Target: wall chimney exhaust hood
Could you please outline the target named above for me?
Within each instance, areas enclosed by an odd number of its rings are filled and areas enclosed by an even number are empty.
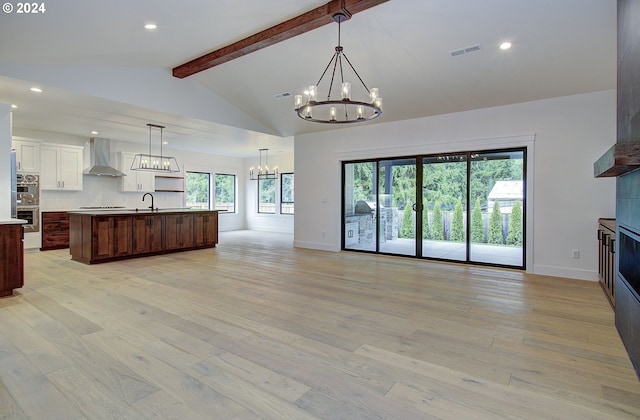
[[[103,138],[90,138],[90,167],[84,170],[84,175],[105,176],[110,176],[114,177],[127,176],[124,173],[116,169],[110,165],[110,140]]]
[[[620,176],[637,169],[640,168],[640,142],[634,142],[626,143],[619,142],[615,144],[594,163],[594,177],[615,177]]]

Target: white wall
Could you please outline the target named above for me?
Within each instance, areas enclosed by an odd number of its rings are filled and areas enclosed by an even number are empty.
[[[430,154],[458,150],[481,150],[497,147],[519,146],[528,142],[534,167],[528,167],[530,206],[527,223],[530,243],[527,255],[527,272],[597,281],[597,217],[615,217],[615,178],[593,179],[593,163],[615,142],[616,126],[616,102],[615,89],[597,92],[403,121],[362,126],[339,130],[295,136],[295,160],[297,168],[305,168],[296,174],[296,209],[294,246],[327,250],[340,250],[341,196],[340,161],[360,158],[387,157],[418,153]],[[581,250],[581,259],[572,259],[571,249]]]
[[[295,215],[285,214],[280,214],[280,176],[277,180],[276,193],[276,214],[268,214],[258,213],[258,200],[257,181],[250,180],[247,174],[245,193],[246,205],[245,212],[247,229],[262,231],[286,233],[294,233],[294,225]],[[269,154],[269,167],[278,166],[280,173],[285,173],[294,172],[294,154],[291,153],[287,154]],[[259,157],[249,159],[245,159],[246,172],[251,167],[258,167],[259,163]],[[297,175],[296,173],[294,183],[297,183]],[[298,211],[296,202],[295,214]],[[299,189],[295,187],[295,195]]]
[[[11,133],[11,108],[9,104],[4,104],[0,103],[0,192],[3,194],[0,197],[0,220],[9,220],[11,217],[11,174],[10,169]]]

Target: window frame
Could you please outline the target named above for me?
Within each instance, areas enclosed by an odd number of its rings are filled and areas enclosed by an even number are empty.
[[[222,211],[222,214],[237,214],[237,177],[235,174],[223,173],[214,173],[213,193],[214,203],[214,209]],[[233,212],[226,209],[221,210],[217,208],[218,204],[216,195],[217,195],[217,176],[228,176],[233,177]]]
[[[295,215],[295,208],[294,185],[294,172],[286,172],[280,174],[280,214],[289,215]],[[284,191],[283,187],[284,177],[290,175],[292,180],[291,182],[292,186],[291,189],[291,193],[293,200],[291,201],[284,201]],[[291,204],[292,212],[283,212],[283,204]]]
[[[269,179],[257,179],[257,214],[276,214],[276,202],[277,198],[276,193],[276,179],[271,178]],[[273,204],[273,211],[261,211],[261,183],[267,181],[274,182],[273,189],[273,203],[265,203],[268,204]]]
[[[208,200],[206,209],[211,209],[212,201],[212,193],[211,195],[212,190],[211,173],[203,171],[185,171],[185,194],[184,198],[185,202],[185,205],[188,205],[187,200],[188,194],[188,190],[189,174],[202,174],[208,176],[208,190],[207,195]]]

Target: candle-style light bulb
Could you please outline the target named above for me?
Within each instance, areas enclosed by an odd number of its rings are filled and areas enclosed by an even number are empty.
[[[351,98],[351,83],[347,82],[343,82],[341,88],[341,99],[346,100],[350,100]]]
[[[330,106],[330,121],[336,122],[336,107],[332,106],[331,108]]]
[[[314,85],[310,85],[308,88],[308,93],[309,101],[316,101],[317,95],[317,87]]]
[[[377,88],[372,88],[370,91],[370,99],[372,103],[379,97],[379,89]]]

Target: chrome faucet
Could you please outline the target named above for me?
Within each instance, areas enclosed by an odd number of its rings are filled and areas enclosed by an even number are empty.
[[[142,200],[144,202],[147,195],[151,197],[151,205],[149,207],[153,213],[154,209],[154,198],[152,194],[148,192],[143,195]]]

